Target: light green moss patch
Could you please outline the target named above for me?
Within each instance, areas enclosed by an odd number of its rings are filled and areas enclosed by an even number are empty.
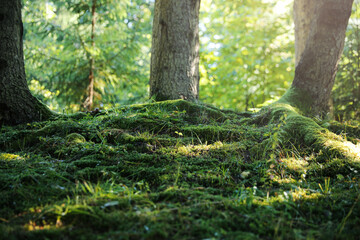
[[[72,133],[66,136],[66,144],[73,144],[82,143],[86,142],[85,136],[84,138],[81,134],[76,133]]]

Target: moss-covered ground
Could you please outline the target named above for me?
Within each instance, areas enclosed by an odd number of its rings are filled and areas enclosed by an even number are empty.
[[[357,123],[350,124],[307,118],[286,104],[279,104],[265,109],[258,113],[239,113],[179,100],[129,106],[95,115],[83,114],[61,117],[53,121],[39,122],[13,127],[2,127],[0,139],[0,239],[335,239],[359,239],[360,233],[360,145],[360,130]]]

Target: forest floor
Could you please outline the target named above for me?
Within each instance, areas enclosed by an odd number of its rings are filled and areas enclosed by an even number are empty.
[[[179,100],[128,106],[98,114],[79,114],[68,117],[64,116],[55,120],[2,128],[0,138],[0,239],[222,239],[359,239],[360,233],[360,139],[360,131],[357,123],[340,123],[291,115],[281,108],[276,116],[271,107],[259,113],[239,113]],[[311,130],[323,138],[314,137]]]

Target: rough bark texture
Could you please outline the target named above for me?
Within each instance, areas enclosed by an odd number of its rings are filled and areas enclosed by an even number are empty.
[[[308,39],[310,33],[311,25],[312,21],[314,20],[317,3],[317,1],[311,0],[295,0],[293,7],[293,13],[295,28],[295,56],[296,66],[299,62],[302,54],[305,48],[307,39]]]
[[[31,95],[30,91],[27,85],[24,68],[23,45],[23,27],[21,17],[21,0],[0,0],[0,122],[1,124],[11,125],[35,121],[44,120],[55,114],[44,105]]]
[[[155,98],[156,101],[178,99],[197,100],[199,95],[199,16],[200,0],[156,0],[153,27],[153,32],[150,81],[150,96]]]
[[[312,22],[309,36],[307,40],[306,45],[295,71],[295,77],[292,86],[292,91],[296,93],[300,101],[306,102],[307,107],[311,109],[309,111],[318,115],[322,115],[328,111],[328,104],[336,73],[339,60],[343,50],[345,39],[346,29],[351,12],[353,0],[316,0],[315,18]]]

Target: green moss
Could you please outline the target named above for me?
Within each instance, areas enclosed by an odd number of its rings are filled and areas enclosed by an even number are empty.
[[[86,142],[85,136],[84,138],[81,134],[75,133],[71,133],[66,136],[66,144],[73,144],[82,143]]]
[[[312,98],[308,93],[303,91],[296,88],[290,87],[287,91],[278,101],[277,103],[289,105],[294,107],[300,110],[303,114],[307,115],[312,113],[312,109],[311,107],[312,101],[313,103]]]
[[[352,141],[356,143],[356,142],[360,142],[356,139],[360,138],[360,130],[359,126],[357,126],[350,124],[346,123],[342,123],[335,121],[324,121],[320,124],[325,128],[326,128],[335,133],[343,136],[350,139]]]
[[[333,123],[324,128],[325,122],[303,116],[300,110],[284,102],[274,104],[257,113],[239,113],[228,110],[220,110],[211,106],[178,100],[129,106],[111,110],[106,115],[70,117],[44,122],[2,128],[0,136],[0,184],[1,188],[0,209],[0,238],[27,239],[80,239],[143,239],[232,239],[238,237],[252,239],[280,238],[284,239],[333,237],[351,239],[359,236],[360,207],[357,201],[360,166],[354,153],[354,144],[348,142],[346,136],[355,138],[358,130],[355,126],[346,135],[341,127]],[[330,176],[328,191],[324,193],[325,181]],[[343,224],[344,230],[339,235],[339,229]]]
[[[6,162],[19,161],[24,161],[24,158],[20,156],[15,154],[5,153],[0,153],[0,161]]]
[[[316,121],[308,117],[299,114],[296,108],[294,108],[290,105],[285,103],[276,103],[271,106],[266,114],[272,116],[269,118],[271,122],[280,123],[282,133],[282,137],[291,141],[308,146],[311,146],[318,151],[322,150],[327,152],[329,156],[334,157],[343,156],[354,161],[360,161],[360,148],[356,145],[348,141],[344,138],[329,131],[325,128],[321,127]]]
[[[168,101],[164,101],[146,104],[140,104],[123,107],[117,110],[123,112],[132,111],[132,112],[136,111],[141,112],[170,112],[174,113],[185,112],[187,117],[194,118],[194,117],[206,122],[210,120],[221,122],[225,121],[227,116],[223,112],[218,109],[202,104],[198,104],[193,102],[182,100],[170,100]]]

